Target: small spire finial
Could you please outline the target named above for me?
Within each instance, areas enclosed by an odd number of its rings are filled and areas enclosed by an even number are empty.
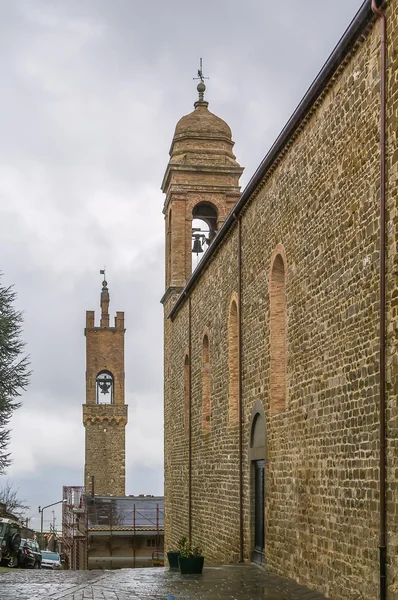
[[[103,288],[106,288],[107,286],[107,282],[105,276],[105,267],[104,265],[104,269],[100,270],[100,274],[104,275],[103,276],[103,280],[102,284]]]
[[[202,58],[200,58],[200,67],[197,73],[199,77],[195,77],[192,79],[196,80],[200,80],[199,84],[198,84],[197,88],[199,95],[199,102],[203,102],[204,100],[204,93],[206,89],[206,87],[204,81],[205,79],[209,79],[210,78],[204,76],[203,73],[202,62]]]
[[[103,275],[102,287],[100,299],[101,309],[101,314],[100,327],[109,327],[109,300],[110,302],[109,291],[107,286],[107,282],[105,278],[105,266],[104,269],[100,270],[100,274]]]

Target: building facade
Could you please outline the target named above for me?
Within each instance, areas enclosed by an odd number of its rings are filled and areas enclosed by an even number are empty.
[[[123,312],[117,312],[113,328],[109,323],[109,290],[104,279],[101,294],[101,318],[99,327],[95,325],[95,311],[86,311],[86,402],[83,406],[83,423],[85,427],[85,473],[84,477],[86,492],[91,494],[123,496],[125,492],[125,427],[127,423],[127,407],[125,403],[124,338],[125,333]]]
[[[200,96],[193,113],[179,120],[164,181],[166,236],[166,291],[162,300],[165,314],[165,548],[169,551],[183,534],[202,546],[207,563],[253,561],[340,600],[373,600],[378,597],[398,599],[398,404],[397,299],[398,153],[396,144],[398,121],[398,0],[389,0],[376,15],[367,0],[238,200],[240,168],[233,155],[230,127],[209,112]],[[191,276],[191,247],[197,240],[193,222],[201,216],[207,227],[208,249]],[[382,59],[383,22],[386,26],[386,65]],[[383,80],[385,76],[385,122],[383,116]]]

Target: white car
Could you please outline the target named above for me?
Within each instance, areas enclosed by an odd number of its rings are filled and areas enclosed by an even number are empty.
[[[54,552],[48,551],[42,551],[41,553],[42,557],[42,561],[41,566],[42,569],[46,568],[53,569],[60,569],[62,568],[60,556],[59,554]]]

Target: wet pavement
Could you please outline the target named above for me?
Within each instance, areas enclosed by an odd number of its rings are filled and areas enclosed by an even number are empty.
[[[324,596],[314,591],[299,585],[293,581],[273,575],[254,565],[227,565],[229,566],[205,567],[202,576],[182,576],[177,572],[164,568],[138,569],[126,569],[111,571],[70,571],[18,570],[0,573],[0,600],[138,600],[261,600],[325,600]]]

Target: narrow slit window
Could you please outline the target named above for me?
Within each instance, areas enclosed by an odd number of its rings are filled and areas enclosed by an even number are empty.
[[[202,347],[202,426],[204,431],[210,431],[211,425],[211,395],[210,384],[211,386],[210,377],[210,363],[209,340],[207,333],[203,338]]]
[[[238,422],[238,387],[239,383],[238,364],[238,315],[237,304],[235,300],[233,300],[230,305],[228,328],[228,363],[229,385],[229,422],[233,424]]]
[[[286,407],[286,301],[285,278],[285,265],[281,254],[277,254],[272,264],[269,289],[270,301],[270,410],[271,414],[276,414],[282,412]]]
[[[189,431],[189,408],[190,400],[189,377],[189,356],[185,354],[184,365],[184,404],[183,408],[184,416],[183,414],[184,420],[184,431],[186,436],[188,436]]]

